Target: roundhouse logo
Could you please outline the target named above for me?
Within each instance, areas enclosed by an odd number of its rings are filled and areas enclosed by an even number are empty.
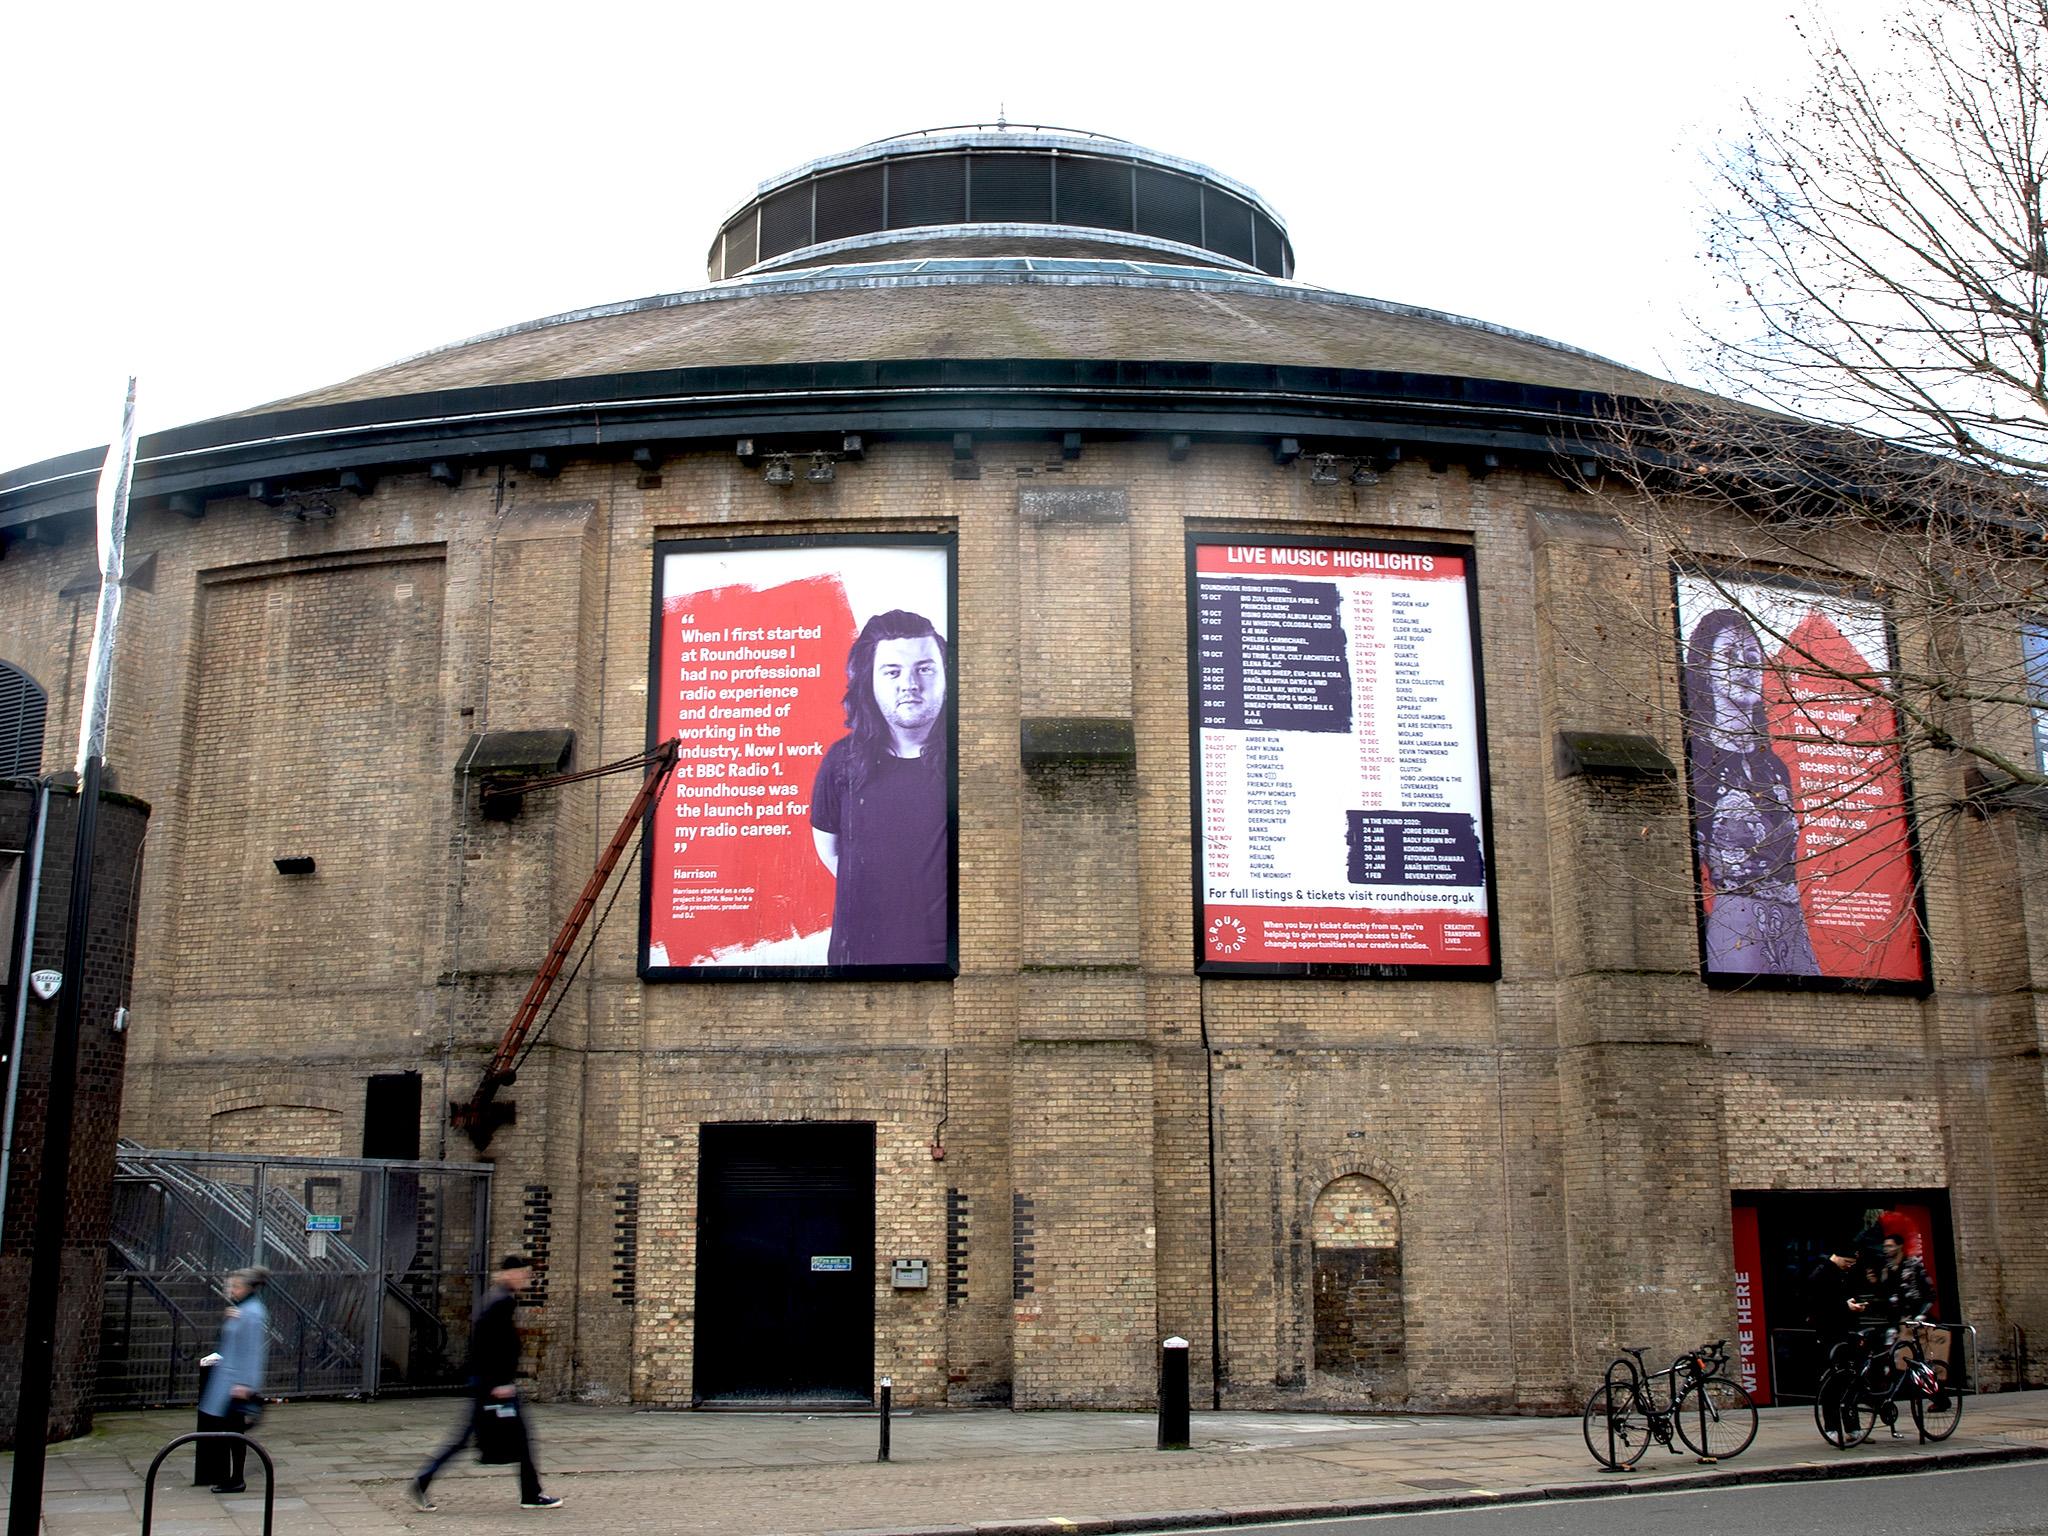
[[[1208,927],[1207,934],[1210,949],[1213,954],[1225,956],[1235,954],[1243,948],[1247,941],[1247,932],[1241,921],[1232,915],[1213,918]]]

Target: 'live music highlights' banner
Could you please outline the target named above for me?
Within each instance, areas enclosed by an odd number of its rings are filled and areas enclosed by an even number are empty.
[[[1388,970],[1489,976],[1497,973],[1470,551],[1455,546],[1350,541],[1284,542],[1205,535],[1189,539],[1191,695],[1196,739],[1198,969],[1209,974],[1296,975]]]

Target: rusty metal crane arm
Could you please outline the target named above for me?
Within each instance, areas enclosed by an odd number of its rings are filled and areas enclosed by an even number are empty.
[[[487,1146],[497,1126],[509,1119],[509,1112],[493,1103],[500,1088],[515,1082],[517,1065],[543,1007],[598,899],[647,813],[677,765],[679,741],[673,737],[649,753],[598,768],[532,781],[515,786],[520,794],[646,765],[648,773],[561,927],[499,1043],[472,1097],[450,1104],[452,1123],[467,1133],[480,1151]]]

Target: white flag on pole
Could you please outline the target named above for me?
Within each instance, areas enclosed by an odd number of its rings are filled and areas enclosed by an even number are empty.
[[[77,767],[82,777],[89,758],[104,757],[113,647],[121,602],[125,537],[136,446],[136,379],[129,377],[119,439],[110,446],[97,489],[97,537],[101,582],[86,678]]]

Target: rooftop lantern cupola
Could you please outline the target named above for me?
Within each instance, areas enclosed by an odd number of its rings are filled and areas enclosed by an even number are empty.
[[[1291,278],[1294,256],[1283,222],[1258,193],[1200,164],[1102,135],[1051,127],[997,123],[938,128],[895,136],[815,161],[765,183],[724,221],[708,252],[708,275],[713,282],[744,275],[845,262],[1013,256],[1162,260]]]

